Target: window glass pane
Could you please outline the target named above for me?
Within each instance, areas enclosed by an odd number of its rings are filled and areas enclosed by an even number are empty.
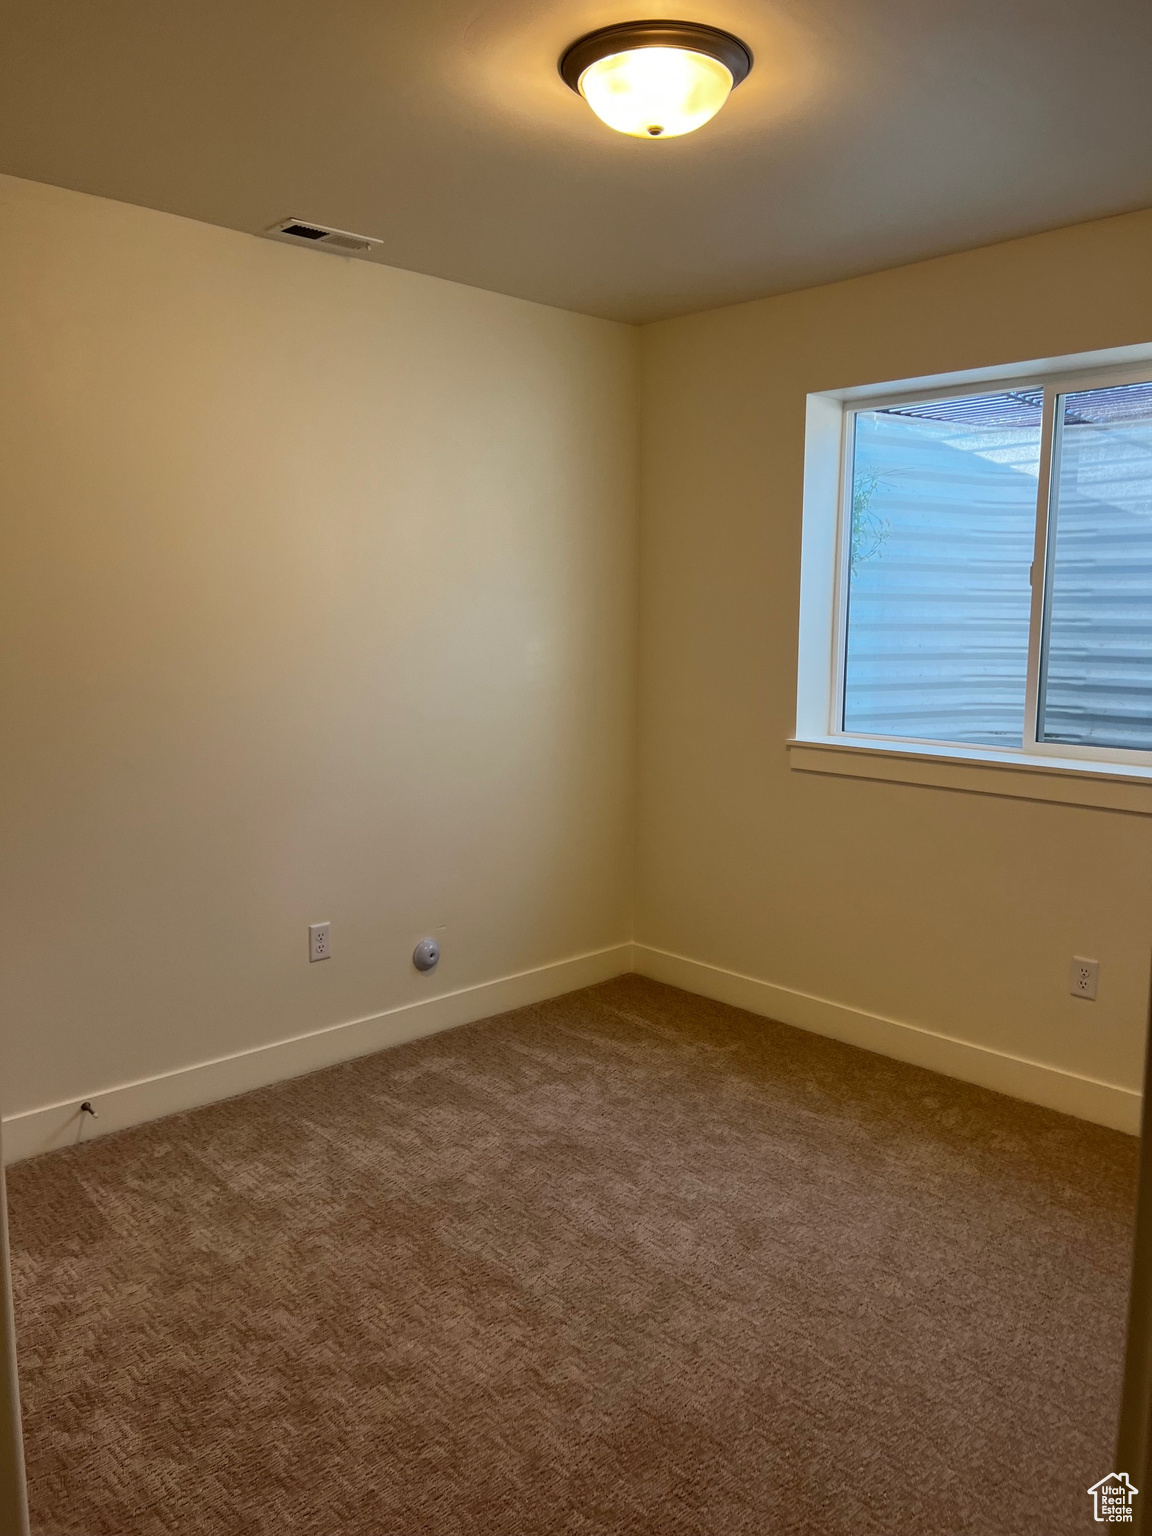
[[[843,727],[851,732],[1018,747],[1022,744],[1031,597],[1029,574],[1034,545],[1042,404],[1042,391],[1022,390],[857,413],[852,470],[852,515]]]
[[[1054,539],[1039,734],[1046,741],[1152,750],[1152,384],[1143,383],[1066,395],[1060,401],[1060,429],[1054,477]]]

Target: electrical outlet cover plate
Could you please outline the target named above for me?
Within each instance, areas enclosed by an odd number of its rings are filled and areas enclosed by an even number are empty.
[[[1071,965],[1069,989],[1072,995],[1087,1000],[1095,1000],[1097,995],[1099,964],[1098,960],[1082,957],[1073,957]]]
[[[331,922],[322,922],[309,925],[309,957],[310,963],[331,958]]]

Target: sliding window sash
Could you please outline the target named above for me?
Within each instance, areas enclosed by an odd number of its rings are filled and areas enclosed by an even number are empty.
[[[1010,756],[1055,758],[1151,767],[1152,751],[1078,745],[1040,740],[1040,718],[1045,686],[1059,472],[1062,431],[1062,398],[1068,394],[1152,381],[1152,360],[1138,364],[1065,374],[982,380],[977,388],[971,383],[845,402],[841,448],[838,549],[829,722],[830,736],[891,748],[950,745],[941,739],[864,735],[844,730],[849,608],[849,572],[853,517],[853,472],[856,414],[903,405],[941,401],[1002,390],[1043,389],[1036,519],[1031,574],[1031,598],[1022,747],[996,749]],[[959,753],[966,751],[964,743],[955,743]]]
[[[1041,430],[1041,455],[1039,465],[1036,520],[1031,573],[1031,605],[1022,748],[1023,752],[1036,752],[1039,747],[1039,715],[1043,689],[1043,671],[1046,653],[1045,644],[1051,585],[1051,565],[1055,540],[1051,538],[1052,516],[1055,503],[1054,480],[1060,460],[1059,423],[1057,415],[1058,394],[1054,387],[1044,389]]]

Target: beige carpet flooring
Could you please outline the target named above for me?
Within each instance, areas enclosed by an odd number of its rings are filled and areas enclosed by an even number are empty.
[[[552,1536],[955,1536],[1052,1536],[1093,1530],[1085,1487],[1111,1470],[1137,1143],[1127,1138],[630,976],[581,992],[15,1167],[9,1177],[31,1501],[41,1536]]]

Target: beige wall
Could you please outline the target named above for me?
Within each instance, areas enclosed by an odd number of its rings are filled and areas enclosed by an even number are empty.
[[[1139,1087],[1152,943],[1152,818],[885,783],[817,777],[790,771],[785,741],[794,728],[805,393],[1152,341],[1152,212],[1069,229],[831,286],[650,326],[643,333],[641,689],[638,943],[872,1014],[1132,1089]],[[1066,973],[1073,953],[1099,957],[1102,983],[1094,1006],[1069,998]]]
[[[1096,1108],[871,1028],[877,1017],[1134,1092],[1139,1080],[1152,942],[1152,817],[790,772],[784,744],[793,727],[805,395],[809,392],[1148,341],[1152,336],[1152,213],[1126,217],[636,331],[398,271],[298,250],[148,211],[0,177],[0,467],[5,533],[0,578],[5,908],[3,1102],[19,1153],[76,1135],[75,1101],[142,1078],[196,1078],[173,1094],[123,1096],[120,1124],[388,1041],[372,1030],[197,1076],[182,1070],[463,990],[413,1031],[523,1001],[524,991],[483,990],[497,978],[606,950],[605,973],[627,963],[634,922],[639,967],[705,991],[737,972],[748,1005],[1097,1116]],[[1100,1001],[1085,1006],[1066,995],[1072,953],[1101,959]],[[636,691],[638,349],[643,361],[639,713]],[[335,959],[307,965],[306,923],[333,921]],[[444,943],[440,971],[421,979],[408,956],[424,932]],[[594,976],[562,966],[530,984],[540,996]]]
[[[636,331],[613,324],[10,178],[0,178],[0,486],[5,526],[0,580],[5,898],[3,1104],[8,1115],[258,1046],[628,940],[630,930],[634,704]],[[409,953],[425,932],[442,939],[444,961],[431,979],[416,975]],[[307,964],[307,923],[333,922],[334,959]]]

